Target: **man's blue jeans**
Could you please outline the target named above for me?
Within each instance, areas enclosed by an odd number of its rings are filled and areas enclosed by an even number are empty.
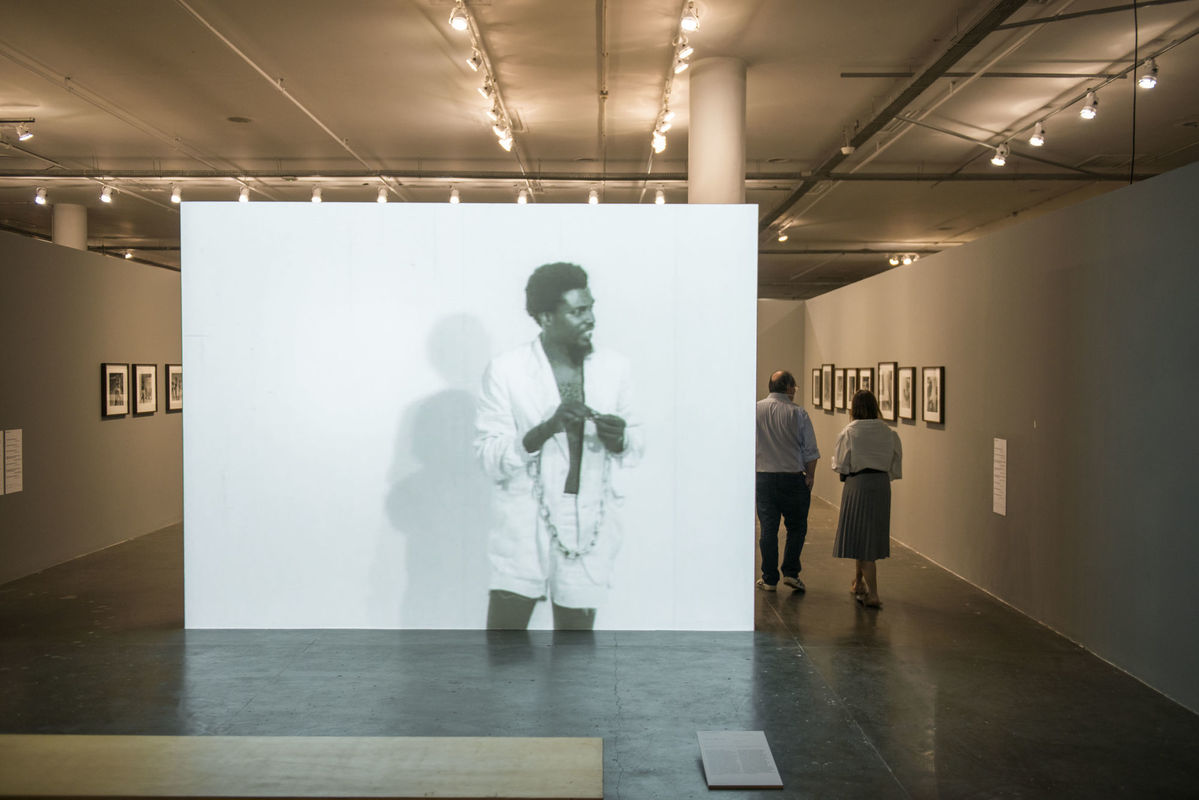
[[[781,570],[782,576],[797,577],[801,569],[800,556],[807,532],[807,519],[812,495],[802,473],[773,473],[757,472],[755,498],[760,530],[759,544],[762,560],[762,572],[764,583],[775,585],[780,579],[780,569],[778,563],[778,531],[781,517],[786,527],[786,540]]]

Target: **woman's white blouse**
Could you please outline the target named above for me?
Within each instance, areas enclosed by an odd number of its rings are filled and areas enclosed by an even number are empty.
[[[902,478],[902,449],[899,435],[885,422],[878,419],[852,420],[839,434],[834,447],[832,458],[832,469],[838,473],[849,474],[865,469],[874,469],[887,472],[892,480]]]

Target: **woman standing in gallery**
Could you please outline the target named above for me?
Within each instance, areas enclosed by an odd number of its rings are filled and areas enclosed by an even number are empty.
[[[897,433],[881,419],[876,399],[869,390],[855,392],[851,402],[851,421],[838,436],[833,451],[832,466],[844,484],[834,551],[834,557],[856,559],[856,568],[851,590],[859,603],[869,608],[882,608],[878,593],[876,561],[890,555],[890,535],[891,481],[902,477],[902,447]]]

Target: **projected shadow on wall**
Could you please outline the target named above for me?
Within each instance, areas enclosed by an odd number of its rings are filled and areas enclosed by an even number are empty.
[[[429,360],[447,386],[404,409],[399,421],[391,468],[387,477],[386,516],[396,537],[383,542],[372,573],[377,589],[396,579],[397,563],[403,563],[407,586],[397,616],[403,627],[427,627],[431,621],[454,619],[462,627],[484,627],[487,595],[486,537],[493,524],[492,486],[477,465],[472,451],[478,378],[489,356],[489,337],[478,319],[461,313],[438,320],[431,331],[426,349]]]

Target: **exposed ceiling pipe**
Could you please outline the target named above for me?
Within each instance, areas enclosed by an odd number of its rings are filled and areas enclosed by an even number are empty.
[[[998,0],[986,14],[960,37],[939,57],[855,134],[849,143],[855,148],[860,148],[878,133],[947,71],[973,49],[1000,24],[1021,8],[1028,0]],[[837,151],[815,170],[814,176],[802,182],[785,201],[759,221],[759,231],[765,231],[790,210],[829,173],[846,159],[847,155]]]
[[[1126,11],[1160,5],[1166,5],[1181,2],[1186,2],[1190,0],[1141,0],[1134,4],[1126,4],[1070,13],[1037,18],[999,25],[994,29],[997,31],[1064,21],[1085,17]]]
[[[598,109],[598,146],[601,174],[607,174],[607,101],[609,97],[608,85],[609,69],[608,34],[607,18],[608,6],[607,0],[596,0]]]
[[[372,169],[370,165],[350,146],[347,140],[339,136],[285,88],[283,78],[274,78],[270,75],[197,11],[185,0],[175,0],[177,4],[191,15],[198,22],[264,79],[365,168]],[[402,197],[402,193],[392,186],[396,194]]]

